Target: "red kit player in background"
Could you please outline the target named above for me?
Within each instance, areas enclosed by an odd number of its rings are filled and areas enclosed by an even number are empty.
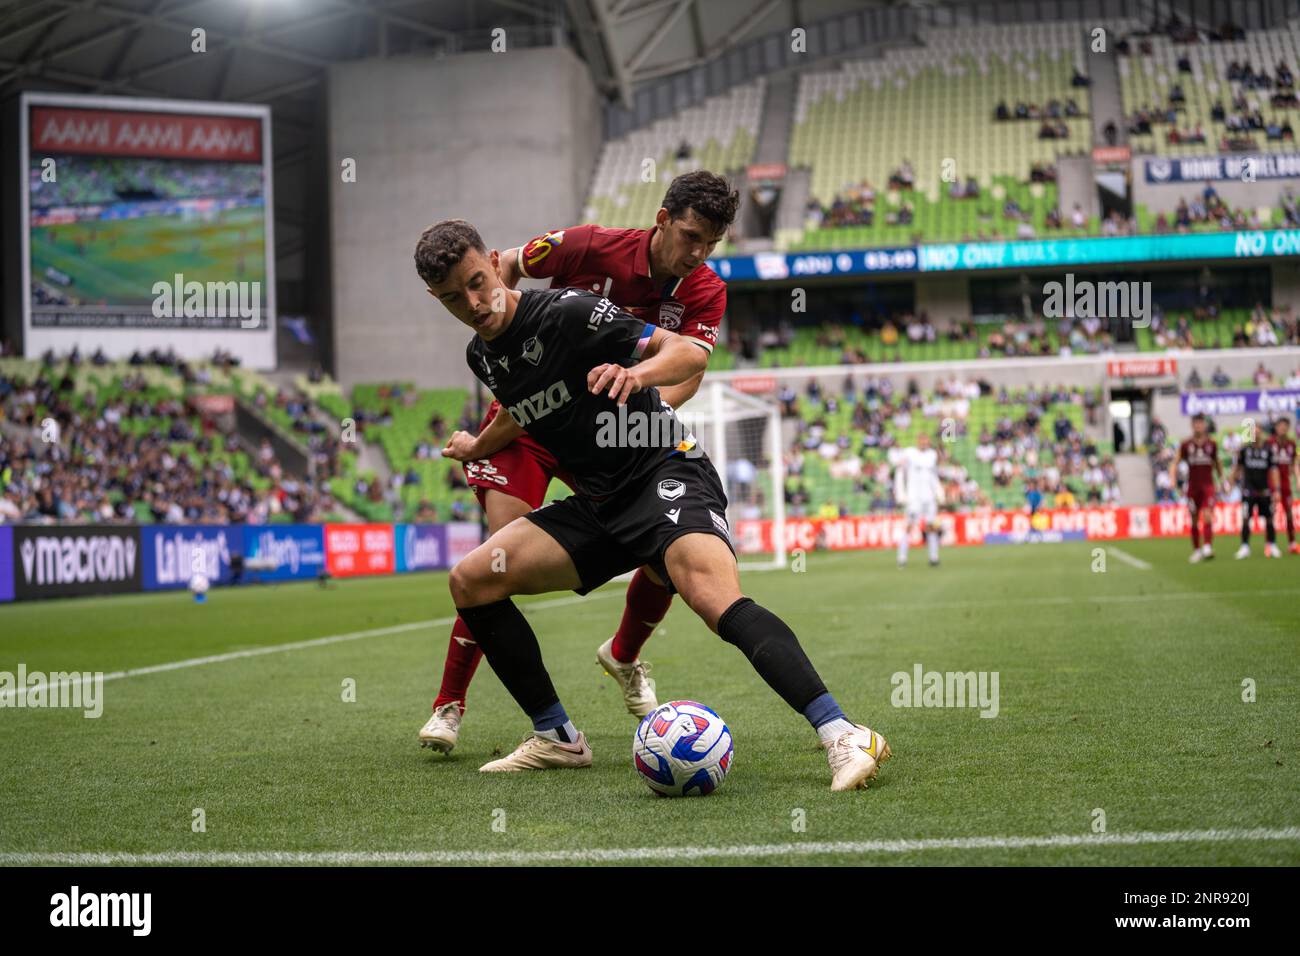
[[[1267,444],[1272,457],[1279,498],[1283,508],[1289,545],[1289,554],[1300,554],[1300,545],[1296,543],[1292,498],[1292,472],[1296,472],[1300,480],[1300,464],[1296,456],[1296,444],[1290,433],[1290,421],[1283,417],[1274,421],[1273,434]]]
[[[1217,489],[1222,481],[1222,468],[1218,458],[1217,444],[1208,434],[1208,424],[1205,416],[1199,414],[1192,417],[1193,435],[1181,443],[1175,460],[1169,468],[1173,485],[1177,486],[1177,470],[1179,462],[1186,462],[1188,466],[1187,497],[1191,520],[1191,536],[1193,547],[1189,560],[1192,564],[1214,557],[1212,546],[1213,537],[1212,522]],[[1202,523],[1204,540],[1202,544]]]
[[[700,169],[672,180],[651,229],[608,229],[595,225],[583,225],[546,233],[517,248],[499,253],[498,268],[506,286],[513,288],[521,278],[550,278],[550,288],[574,287],[594,291],[647,322],[683,336],[700,347],[699,374],[679,385],[659,389],[662,400],[677,409],[697,391],[715,342],[726,304],[726,285],[704,262],[734,221],[740,197],[725,179]],[[532,440],[494,400],[476,437],[460,431],[452,436],[442,454],[465,463],[466,476],[486,514],[490,534],[542,505],[551,478],[565,479],[552,456]],[[639,661],[640,649],[667,613],[672,595],[654,575],[641,568],[629,584],[623,618],[615,635],[597,649],[597,662],[620,684],[628,711],[640,717],[658,706],[648,664]],[[433,704],[433,715],[420,731],[420,744],[447,753],[456,745],[469,684],[483,655],[464,621],[458,618],[453,628],[439,692]]]

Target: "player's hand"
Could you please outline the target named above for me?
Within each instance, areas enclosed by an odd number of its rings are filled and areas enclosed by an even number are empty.
[[[625,368],[616,364],[603,364],[592,369],[588,375],[588,383],[591,393],[598,395],[604,392],[619,405],[623,405],[631,395],[641,391],[645,386],[641,383],[639,370],[632,368]]]
[[[449,438],[447,444],[442,450],[442,456],[462,462],[477,460],[481,456],[476,453],[477,438],[464,431],[456,431]]]

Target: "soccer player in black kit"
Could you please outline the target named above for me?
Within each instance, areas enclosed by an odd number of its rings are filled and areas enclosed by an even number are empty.
[[[1243,445],[1233,475],[1233,480],[1241,483],[1242,493],[1242,520],[1241,535],[1242,543],[1235,556],[1239,560],[1250,556],[1250,524],[1253,513],[1261,514],[1265,520],[1266,536],[1265,557],[1280,558],[1281,554],[1275,543],[1275,530],[1271,489],[1274,461],[1272,451],[1260,431],[1256,431],[1254,442]]]
[[[727,522],[725,492],[715,471],[655,388],[684,381],[699,372],[699,349],[683,338],[640,320],[595,293],[574,289],[514,291],[498,275],[499,252],[487,251],[476,229],[464,220],[447,220],[426,228],[415,249],[416,269],[430,293],[475,334],[467,349],[468,365],[516,421],[574,477],[577,494],[532,512],[502,528],[452,569],[449,582],[453,600],[499,679],[533,723],[533,731],[515,751],[480,768],[489,772],[590,766],[592,753],[562,706],[543,663],[536,635],[510,597],[569,589],[585,594],[621,574],[644,566],[685,601],[710,629],[739,648],[766,682],[813,726],[829,759],[833,791],[865,788],[891,753],[884,737],[847,719],[809,661],[792,631],[779,617],[742,594]],[[632,440],[632,430],[610,442],[610,421],[660,423],[642,433],[672,436],[669,442]],[[505,553],[505,569],[493,557]]]

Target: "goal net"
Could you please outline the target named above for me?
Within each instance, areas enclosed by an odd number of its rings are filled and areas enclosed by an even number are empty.
[[[675,413],[689,427],[722,478],[728,501],[727,519],[742,569],[779,568],[786,565],[785,530],[784,465],[779,408],[776,404],[737,390],[723,383],[706,381],[696,395]]]

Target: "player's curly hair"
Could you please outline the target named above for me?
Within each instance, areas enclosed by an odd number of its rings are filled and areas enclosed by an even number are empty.
[[[458,219],[440,221],[426,228],[417,243],[415,251],[415,263],[418,274],[431,287],[445,281],[449,274],[471,249],[486,254],[486,247],[477,229],[467,221]]]
[[[696,214],[722,230],[728,227],[735,221],[740,199],[739,192],[724,178],[705,170],[697,170],[676,177],[670,185],[661,204],[668,212],[671,219],[675,220],[682,217],[688,209],[693,209]]]

